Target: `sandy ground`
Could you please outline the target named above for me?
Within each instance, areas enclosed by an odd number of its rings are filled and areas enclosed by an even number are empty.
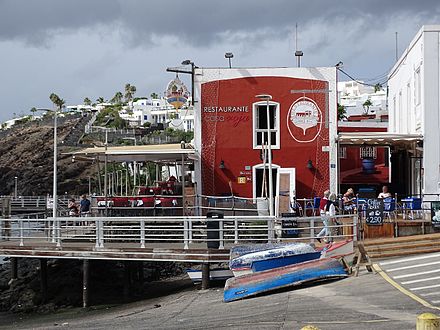
[[[323,329],[414,329],[417,315],[426,312],[433,312],[395,289],[378,275],[364,272],[358,278],[352,277],[339,281],[319,285],[297,288],[296,290],[284,291],[229,303],[222,302],[223,287],[215,287],[208,290],[201,290],[184,280],[164,282],[155,286],[155,298],[118,306],[100,306],[88,309],[71,309],[49,315],[37,316],[0,315],[0,329],[57,329],[61,328],[76,329],[301,329],[304,325],[311,324]]]

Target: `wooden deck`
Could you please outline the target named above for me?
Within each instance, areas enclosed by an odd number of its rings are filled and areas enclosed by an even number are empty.
[[[122,245],[117,243],[107,243],[105,248],[96,248],[94,243],[79,242],[66,243],[64,241],[62,247],[57,247],[55,243],[51,243],[43,240],[36,241],[20,246],[18,241],[4,241],[0,242],[0,255],[4,256],[15,257],[56,258],[91,259],[122,260],[153,261],[170,261],[183,262],[206,263],[216,263],[229,261],[229,248],[221,249],[207,249],[205,244],[190,244],[189,249],[183,249],[181,244],[146,244],[145,248],[141,248],[138,244],[127,243]]]

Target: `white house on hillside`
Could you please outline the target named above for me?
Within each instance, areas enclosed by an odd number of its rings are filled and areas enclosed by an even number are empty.
[[[338,102],[346,108],[347,116],[367,114],[369,115],[376,114],[378,117],[387,113],[386,104],[386,92],[382,89],[376,92],[375,91],[374,87],[365,85],[355,81],[344,81],[342,82],[338,82]],[[364,103],[368,100],[372,101],[369,107],[364,107]]]
[[[177,110],[167,102],[163,97],[159,99],[139,99],[136,101],[131,103],[129,107],[124,108],[120,113],[121,118],[127,120],[132,127],[143,126],[145,122],[149,122],[154,125],[160,123],[166,125],[170,124],[170,127],[187,131],[189,130],[193,130],[194,124],[194,119],[193,110],[189,108],[188,103],[183,109]]]

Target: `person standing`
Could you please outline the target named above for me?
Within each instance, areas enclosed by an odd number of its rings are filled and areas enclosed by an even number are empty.
[[[73,217],[77,217],[79,215],[79,211],[78,206],[75,200],[75,198],[71,198],[68,203],[69,215],[69,216]]]
[[[80,216],[86,217],[90,215],[90,208],[91,204],[89,199],[88,201],[86,194],[84,194],[81,196],[80,207]]]
[[[318,234],[316,239],[320,242],[321,242],[321,237],[326,236],[328,237],[327,242],[333,240],[331,236],[330,224],[332,223],[332,217],[335,216],[336,212],[335,203],[336,199],[336,195],[333,193],[329,195],[323,211],[325,211],[321,213],[321,215],[324,227],[322,229]],[[324,195],[325,197],[325,192]]]
[[[320,216],[325,215],[325,208],[327,204],[330,194],[330,190],[326,190],[325,192],[324,190],[324,196],[321,198],[319,208]]]

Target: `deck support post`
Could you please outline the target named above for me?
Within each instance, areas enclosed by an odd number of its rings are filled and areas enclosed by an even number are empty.
[[[128,301],[130,297],[131,275],[131,267],[130,262],[126,260],[125,262],[124,260],[124,271],[123,296],[125,301]]]
[[[204,290],[209,289],[210,285],[210,267],[209,263],[203,263],[202,266],[202,289]]]
[[[90,278],[89,273],[90,263],[89,259],[84,259],[83,262],[83,308],[85,308],[89,307],[89,280]]]
[[[40,258],[40,289],[43,303],[45,303],[47,300],[48,293],[47,286],[48,281],[47,280],[47,259],[45,258]]]
[[[11,257],[11,280],[16,280],[18,277],[18,258],[16,257]]]
[[[143,284],[144,280],[144,272],[143,263],[141,260],[138,264],[138,279],[141,285]]]

